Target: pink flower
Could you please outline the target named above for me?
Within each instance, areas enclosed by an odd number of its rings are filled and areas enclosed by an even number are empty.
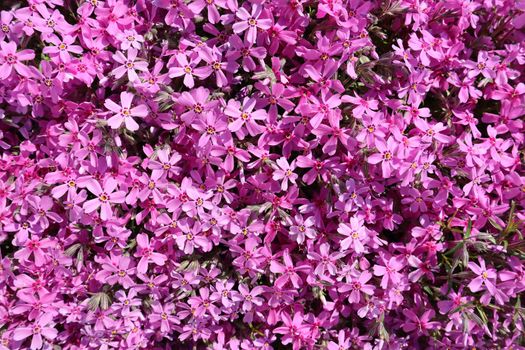
[[[302,284],[302,280],[297,272],[305,272],[310,270],[309,266],[303,265],[299,266],[295,266],[291,258],[288,250],[285,250],[283,254],[284,265],[275,261],[271,261],[270,270],[272,272],[281,274],[274,283],[281,288],[285,286],[289,280],[295,288],[299,288]]]
[[[121,101],[121,105],[116,104],[116,103],[109,99],[106,99],[104,106],[115,114],[107,120],[108,124],[111,128],[116,129],[120,127],[123,121],[128,130],[133,131],[137,131],[139,127],[138,123],[132,117],[138,117],[142,118],[148,115],[148,110],[146,105],[139,105],[135,107],[131,108],[131,104],[133,100],[134,96],[132,93],[126,92],[121,92],[120,97]]]
[[[158,160],[150,160],[148,167],[153,170],[152,173],[152,179],[158,179],[163,176],[174,175],[178,174],[180,168],[174,166],[182,159],[181,155],[175,152],[170,156],[169,150],[163,149],[157,151]]]
[[[239,294],[234,296],[233,300],[237,301],[242,302],[242,309],[245,311],[251,311],[254,306],[261,306],[264,300],[263,298],[257,297],[264,292],[264,288],[260,286],[256,286],[250,291],[248,287],[244,283],[239,286]]]
[[[183,84],[189,88],[193,88],[195,83],[193,76],[197,76],[199,79],[203,79],[207,77],[206,72],[205,74],[206,69],[204,67],[196,68],[200,61],[200,58],[190,60],[189,62],[187,56],[183,54],[179,54],[175,56],[177,61],[179,65],[178,67],[171,67],[169,71],[169,78],[184,76]]]
[[[246,134],[242,128],[245,127],[250,136],[255,136],[261,133],[263,129],[260,125],[256,123],[256,120],[264,120],[266,117],[266,112],[262,109],[253,111],[256,104],[256,99],[244,99],[242,106],[236,100],[230,100],[224,112],[229,117],[233,118],[233,120],[228,127],[231,132],[236,132],[240,139],[244,138]]]
[[[402,262],[400,262],[398,258],[392,257],[387,260],[383,256],[382,260],[384,265],[374,265],[373,268],[374,275],[378,276],[382,276],[381,287],[386,288],[390,284],[396,284],[400,282],[402,275],[399,271],[404,267]]]
[[[164,333],[170,332],[175,325],[180,324],[180,320],[173,313],[175,309],[175,305],[173,303],[169,303],[164,305],[157,301],[152,304],[153,313],[149,317],[153,325],[156,325],[160,324],[160,331]]]
[[[139,79],[136,71],[148,72],[148,63],[144,61],[137,60],[138,51],[133,48],[129,48],[127,52],[127,58],[123,53],[118,51],[113,55],[113,59],[121,65],[112,71],[112,74],[118,79],[127,73],[128,80],[131,82],[135,82]]]
[[[93,179],[85,182],[84,185],[89,191],[97,197],[86,201],[83,205],[83,209],[88,213],[92,213],[100,207],[101,208],[100,215],[100,219],[105,220],[109,219],[114,215],[110,204],[115,204],[124,203],[126,192],[122,191],[116,191],[118,184],[118,182],[112,178],[108,177],[103,183],[103,188],[99,182]]]
[[[366,233],[366,229],[363,224],[363,220],[356,217],[350,217],[350,225],[344,223],[340,223],[337,232],[347,237],[342,240],[340,244],[342,250],[346,250],[351,247],[353,251],[354,251],[358,254],[365,252],[364,240],[367,236]]]
[[[100,261],[102,269],[95,276],[96,279],[103,283],[107,283],[111,285],[119,284],[127,289],[135,285],[134,281],[129,277],[135,274],[135,268],[130,266],[131,264],[131,257],[120,255],[110,252],[110,256],[108,259],[107,257]]]
[[[209,288],[200,288],[199,291],[199,296],[190,297],[188,300],[188,304],[192,306],[193,309],[195,309],[195,316],[200,317],[207,315],[211,315],[214,319],[219,320],[220,311],[218,307],[213,303],[219,299],[219,295],[215,293],[210,293]]]
[[[1,63],[0,70],[0,79],[5,79],[9,77],[14,70],[22,76],[30,76],[30,72],[27,66],[20,62],[25,61],[33,60],[35,57],[33,50],[23,50],[18,52],[16,51],[17,47],[15,42],[7,42],[2,41],[0,44],[1,51],[0,54]]]
[[[337,261],[345,255],[344,253],[329,253],[330,247],[328,243],[322,243],[319,248],[319,253],[313,252],[309,252],[307,256],[308,258],[313,260],[317,263],[317,267],[315,268],[314,273],[323,278],[326,271],[331,277],[337,273]]]
[[[468,262],[468,268],[472,271],[477,275],[468,285],[468,288],[473,292],[477,292],[481,289],[484,285],[491,295],[494,295],[496,290],[496,285],[495,285],[497,274],[495,269],[487,269],[484,260],[480,258],[478,258],[479,265],[473,262]]]
[[[238,34],[242,32],[246,31],[246,39],[248,42],[255,43],[256,41],[258,28],[264,30],[269,29],[273,21],[270,19],[259,18],[262,12],[263,7],[257,4],[252,4],[251,15],[246,8],[242,7],[237,10],[236,15],[241,21],[234,23],[232,27],[234,32],[234,33]]]
[[[83,50],[81,46],[77,45],[73,45],[75,38],[71,36],[64,36],[62,40],[55,35],[52,35],[46,40],[50,42],[55,46],[48,46],[43,49],[43,52],[52,56],[50,57],[58,57],[61,62],[68,63],[71,61],[71,53],[76,54],[82,54]]]
[[[316,231],[314,226],[315,222],[314,217],[308,217],[305,221],[301,215],[296,215],[294,218],[295,222],[293,226],[291,226],[290,231],[290,236],[300,244],[304,243],[306,237],[313,239],[316,237]]]
[[[390,176],[395,169],[395,154],[397,147],[395,140],[391,136],[386,143],[380,139],[375,139],[375,144],[379,153],[375,153],[368,157],[367,161],[371,164],[376,164],[381,163],[382,174],[386,178],[390,177]]]
[[[297,350],[301,348],[302,343],[302,338],[306,333],[306,326],[303,322],[303,316],[299,313],[294,313],[293,320],[287,312],[283,312],[281,317],[283,325],[274,329],[274,333],[281,334],[283,335],[282,344],[285,345],[292,343],[293,350]]]
[[[13,339],[16,341],[21,341],[31,336],[32,336],[31,344],[29,349],[40,349],[45,344],[43,339],[47,339],[48,341],[52,341],[56,338],[58,333],[56,329],[51,326],[53,318],[53,314],[49,313],[46,313],[36,320],[31,327],[18,327],[14,330],[13,335]]]
[[[137,266],[137,273],[145,274],[147,271],[149,263],[153,262],[154,263],[159,266],[163,266],[167,259],[166,255],[154,251],[154,247],[150,243],[148,235],[144,234],[138,234],[136,239],[138,248],[135,254],[136,257],[140,257],[140,260]]]
[[[402,312],[407,318],[403,325],[403,330],[406,332],[420,332],[427,335],[429,334],[428,331],[434,329],[438,327],[439,323],[430,321],[434,317],[435,313],[433,310],[428,310],[424,312],[422,316],[418,317],[412,310],[406,309]]]
[[[347,282],[338,288],[339,293],[345,293],[350,291],[348,298],[349,303],[360,303],[361,299],[361,294],[370,296],[374,294],[375,286],[366,283],[373,277],[371,273],[367,271],[364,271],[359,274],[350,278]]]
[[[37,267],[44,265],[48,261],[46,253],[43,249],[49,248],[55,246],[54,242],[48,238],[41,239],[37,236],[33,236],[33,237],[27,240],[23,244],[24,248],[16,251],[14,255],[15,258],[21,261],[28,261],[29,257],[33,255],[34,262]]]
[[[289,182],[295,185],[298,175],[293,172],[295,168],[295,159],[290,165],[287,161],[286,158],[282,157],[276,160],[278,168],[274,170],[273,175],[273,179],[279,181],[277,180],[281,180],[281,190],[286,191],[288,190],[288,182]]]

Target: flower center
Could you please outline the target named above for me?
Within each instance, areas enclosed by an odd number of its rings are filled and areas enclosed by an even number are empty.
[[[199,114],[203,112],[203,108],[200,104],[196,104],[194,107],[194,112]]]
[[[9,64],[15,64],[17,62],[17,58],[16,56],[12,54],[8,54],[6,57],[6,62]]]

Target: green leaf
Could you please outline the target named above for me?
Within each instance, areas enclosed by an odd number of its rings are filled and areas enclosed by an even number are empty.
[[[111,304],[111,299],[109,295],[103,292],[99,292],[99,293],[94,294],[90,299],[88,303],[88,309],[92,311],[95,311],[100,308],[100,309],[104,310],[108,309]]]
[[[465,243],[462,241],[460,242],[459,242],[452,248],[443,254],[445,254],[447,256],[452,255],[459,249],[463,247]]]
[[[469,218],[468,222],[467,229],[465,233],[465,239],[467,239],[471,236],[472,228],[472,222]]]
[[[379,334],[380,338],[385,340],[387,343],[389,340],[389,334],[385,327],[383,322],[382,321],[379,325]]]
[[[468,265],[469,259],[469,254],[466,245],[463,245],[462,256],[462,260],[464,268],[465,267]]]
[[[493,227],[500,231],[503,231],[503,228],[491,218],[488,219],[488,220]]]
[[[81,244],[80,243],[76,243],[69,247],[68,247],[64,253],[67,256],[72,257],[77,251],[81,246]]]

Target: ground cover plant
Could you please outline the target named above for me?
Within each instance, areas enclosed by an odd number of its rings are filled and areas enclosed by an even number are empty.
[[[525,2],[508,0],[35,0],[23,1],[3,0],[0,5],[0,349],[524,349],[525,242],[523,238],[525,195],[524,151],[525,79]]]

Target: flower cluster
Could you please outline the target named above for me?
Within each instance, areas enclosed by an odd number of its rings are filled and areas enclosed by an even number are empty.
[[[525,170],[523,160],[525,137],[525,2],[509,0],[26,0],[4,0],[0,7],[0,349],[368,349],[513,349],[525,347],[523,294],[525,290]]]

